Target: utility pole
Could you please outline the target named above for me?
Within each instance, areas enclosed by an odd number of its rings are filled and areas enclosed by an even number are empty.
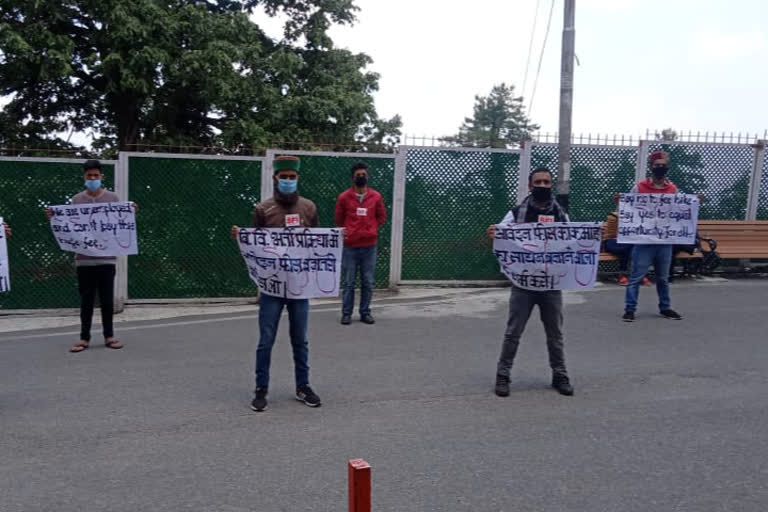
[[[558,161],[558,180],[561,184],[570,182],[571,159],[570,154],[572,130],[571,122],[572,118],[573,88],[575,28],[575,0],[564,0],[564,22],[562,38],[560,100],[559,124]],[[568,193],[568,190],[559,189],[559,193]]]

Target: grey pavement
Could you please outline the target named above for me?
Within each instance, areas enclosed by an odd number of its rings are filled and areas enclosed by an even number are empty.
[[[269,410],[260,414],[249,411],[257,330],[254,312],[121,323],[117,333],[127,347],[116,352],[94,342],[83,354],[68,354],[72,328],[0,333],[0,511],[198,511],[203,512],[346,511],[346,461],[360,456],[372,465],[374,511],[765,511],[768,507],[768,390],[767,280],[673,283],[673,303],[686,317],[680,323],[655,316],[655,290],[642,289],[637,323],[621,323],[623,290],[615,286],[566,295],[566,352],[577,396],[565,398],[550,389],[543,331],[536,310],[525,334],[513,373],[513,394],[505,400],[492,395],[495,365],[505,322],[508,289],[493,289],[375,305],[376,325],[339,326],[337,307],[317,306],[310,316],[311,382],[325,403],[317,410],[293,400],[293,373],[285,316],[274,352]]]

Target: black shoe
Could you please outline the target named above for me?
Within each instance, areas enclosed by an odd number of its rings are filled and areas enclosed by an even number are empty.
[[[660,311],[660,315],[666,318],[676,320],[682,320],[683,317],[672,309],[668,309]]]
[[[320,397],[316,395],[310,386],[306,385],[301,387],[297,389],[296,394],[296,399],[304,403],[310,407],[319,407],[321,403]]]
[[[375,321],[371,314],[364,314],[366,315],[361,315],[361,321],[366,324],[370,325],[375,323]]]
[[[501,375],[497,375],[496,378],[495,390],[495,394],[500,397],[505,397],[509,396],[510,392],[510,388],[509,384],[510,382],[510,378],[506,376]]]
[[[351,315],[343,314],[340,322],[343,325],[350,325],[351,321]]]
[[[552,387],[557,390],[561,394],[567,396],[573,396],[574,392],[574,388],[570,383],[569,379],[567,375],[558,374],[554,374],[552,380]]]
[[[268,391],[267,388],[257,388],[255,392],[255,397],[252,402],[251,405],[252,410],[258,412],[264,411],[267,407],[267,399],[266,399]]]
[[[630,311],[626,311],[622,317],[623,322],[634,322],[635,320],[635,316],[634,312]]]

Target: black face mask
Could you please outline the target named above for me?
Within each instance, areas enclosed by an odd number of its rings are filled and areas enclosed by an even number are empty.
[[[366,185],[369,179],[365,176],[356,176],[354,180],[355,185],[359,187],[362,187]]]
[[[531,193],[534,200],[541,202],[549,201],[552,197],[552,189],[549,187],[533,187]]]
[[[663,166],[659,167],[654,167],[652,170],[653,175],[658,179],[664,178],[667,174],[669,170],[670,169],[666,166]]]

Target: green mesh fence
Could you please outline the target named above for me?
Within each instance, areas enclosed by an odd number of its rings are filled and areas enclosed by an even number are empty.
[[[700,207],[699,219],[711,220],[745,220],[750,177],[755,152],[749,145],[733,144],[704,144],[680,143],[678,144],[650,144],[649,152],[661,150],[670,153],[670,178],[677,186],[680,192],[704,195],[704,200]]]
[[[762,168],[762,174],[760,182],[760,190],[758,199],[757,216],[757,220],[768,220],[768,152],[765,153]]]
[[[228,236],[231,224],[250,225],[253,205],[259,201],[261,161],[131,156],[129,160],[130,198],[139,204],[139,255],[129,258],[129,298],[162,298],[252,296],[256,294],[235,244]],[[409,148],[407,159],[402,279],[407,280],[471,280],[502,279],[484,232],[488,224],[499,221],[517,201],[519,152],[499,153],[428,148]],[[0,213],[15,230],[8,242],[12,292],[0,294],[0,309],[76,307],[79,303],[72,254],[58,250],[42,211],[45,205],[65,203],[82,188],[82,164],[53,160],[42,162],[3,158],[0,162]],[[651,144],[649,150],[663,149],[671,153],[671,179],[685,192],[705,194],[701,219],[744,219],[753,149],[743,144],[672,144]],[[574,146],[572,150],[571,216],[575,221],[602,220],[615,208],[612,196],[633,186],[637,148],[621,146]],[[350,185],[349,167],[360,160],[369,165],[372,186],[382,193],[390,220],[395,159],[337,155],[299,155],[302,160],[301,193],[318,204],[321,226],[332,226],[336,196]],[[376,285],[381,288],[388,285],[391,228],[389,222],[380,231]],[[556,144],[533,144],[531,168],[544,164],[556,173],[557,151]],[[768,157],[764,163],[757,218],[768,219]],[[114,167],[105,165],[105,186],[114,188]]]
[[[336,200],[339,194],[352,185],[350,168],[357,162],[362,162],[368,166],[370,186],[381,193],[387,212],[387,223],[379,229],[375,286],[379,288],[389,287],[390,244],[391,236],[392,193],[394,178],[394,158],[369,158],[354,156],[349,154],[337,156],[305,155],[285,151],[276,153],[282,155],[295,154],[301,159],[301,171],[299,181],[299,193],[317,204],[320,227],[333,227]]]
[[[60,251],[53,237],[49,224],[43,213],[44,208],[49,205],[68,203],[71,197],[83,190],[83,172],[82,163],[55,161],[26,161],[14,159],[0,159],[0,214],[12,228],[13,234],[8,240],[11,292],[0,293],[0,309],[66,308],[80,307],[73,253]],[[112,190],[114,182],[114,166],[104,164],[105,187]]]
[[[256,296],[258,290],[249,278],[236,242],[229,237],[231,225],[251,226],[253,206],[260,200],[261,161],[185,158],[141,157],[129,156],[129,199],[136,202],[140,207],[137,217],[139,255],[129,257],[128,276],[128,297],[134,299]]]
[[[486,233],[487,226],[500,221],[516,202],[520,155],[516,152],[493,152],[425,149],[408,149],[407,159],[402,269],[402,280],[480,280],[503,279]]]
[[[613,198],[615,194],[629,191],[634,183],[637,148],[626,146],[590,146],[574,145],[571,149],[571,178],[569,216],[574,221],[603,221],[609,213],[617,209]],[[531,169],[541,166],[551,169],[556,177],[557,171],[558,148],[556,144],[534,144],[532,148]]]

